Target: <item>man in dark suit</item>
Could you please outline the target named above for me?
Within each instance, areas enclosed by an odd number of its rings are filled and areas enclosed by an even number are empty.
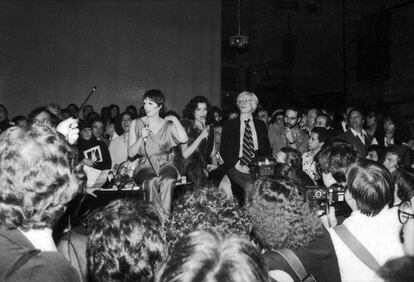
[[[245,191],[248,185],[254,181],[254,177],[250,172],[249,166],[255,158],[271,156],[271,150],[267,134],[267,130],[265,124],[260,120],[253,118],[253,113],[256,109],[258,104],[258,97],[253,93],[245,91],[239,94],[237,98],[237,105],[240,111],[240,116],[236,119],[226,121],[223,126],[222,136],[220,149],[220,153],[224,162],[223,166],[230,179]]]
[[[361,158],[365,158],[367,154],[367,150],[368,146],[378,144],[377,140],[373,137],[368,136],[368,135],[363,128],[363,116],[362,111],[354,107],[349,113],[347,118],[348,122],[349,128],[346,132],[340,135],[339,137],[349,143],[355,146]]]

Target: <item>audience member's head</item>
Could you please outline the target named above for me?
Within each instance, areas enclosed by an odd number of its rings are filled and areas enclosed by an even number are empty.
[[[326,148],[319,153],[317,158],[318,164],[321,170],[323,180],[326,187],[330,187],[334,183],[342,184],[346,182],[346,172],[349,166],[353,163],[357,161],[358,157],[358,153],[355,148],[351,145],[346,143],[337,142]]]
[[[236,199],[227,200],[225,193],[213,186],[207,186],[186,193],[174,203],[174,208],[170,217],[166,223],[167,239],[172,247],[176,242],[181,240],[183,236],[197,230],[204,230],[209,228],[213,228],[223,236],[232,234],[246,236],[250,231],[250,225],[246,215],[244,209],[240,209]]]
[[[289,106],[285,109],[284,116],[284,125],[289,128],[292,128],[296,126],[300,122],[301,118],[301,112],[299,108],[295,106],[291,105],[293,106]]]
[[[11,229],[19,228],[23,230],[51,228],[64,212],[66,204],[83,188],[84,176],[82,169],[78,164],[77,151],[65,141],[61,135],[49,127],[41,126],[32,126],[27,128],[11,127],[0,136],[0,223],[2,228]]]
[[[323,229],[320,219],[316,215],[310,206],[305,195],[301,193],[296,181],[287,180],[286,178],[274,178],[262,177],[257,179],[249,190],[248,199],[246,205],[246,209],[253,226],[253,231],[263,248],[270,249],[297,248],[308,246],[314,239],[322,235]]]
[[[104,122],[101,118],[97,118],[93,120],[91,124],[92,126],[92,133],[95,137],[96,139],[100,140],[104,137],[103,136],[105,130],[104,126]]]
[[[55,115],[58,121],[59,122],[63,120],[62,111],[59,105],[55,104],[56,103],[53,103],[49,104],[45,107],[54,115]]]
[[[397,258],[387,261],[376,273],[382,278],[384,282],[403,282],[414,281],[414,256],[406,256]]]
[[[167,261],[162,267],[157,276],[157,282],[196,282],[200,281],[219,282],[269,282],[268,271],[263,259],[254,245],[246,239],[235,237],[223,239],[213,230],[208,231],[196,231],[184,237],[175,247],[172,251]]]
[[[48,110],[44,107],[38,107],[31,111],[29,115],[28,114],[28,118],[31,123],[31,124],[38,125],[48,126],[52,128],[56,126],[57,120],[56,116],[54,115]]]
[[[101,116],[103,120],[107,120],[109,117],[109,107],[105,106],[101,108],[100,116]]]
[[[397,168],[393,176],[394,176],[395,184],[395,198],[394,202],[397,204],[404,201],[410,201],[411,198],[414,197],[414,174],[402,168]]]
[[[276,109],[272,114],[270,119],[270,123],[273,124],[279,125],[283,125],[284,121],[284,110],[282,109]]]
[[[121,121],[121,128],[123,133],[129,133],[129,130],[133,119],[130,112],[125,112],[120,115]]]
[[[369,216],[374,216],[381,212],[386,206],[393,203],[394,185],[394,181],[389,171],[383,166],[372,161],[363,159],[350,166],[346,175],[347,182],[345,196],[346,201],[353,211],[358,210],[363,214]]]
[[[402,146],[395,145],[391,145],[387,147],[386,148],[386,153],[383,164],[392,174],[399,166],[399,162],[400,164],[402,154],[401,147]]]
[[[22,116],[23,115],[19,115],[15,117],[10,121],[13,123],[13,124],[19,127],[23,127],[22,128],[26,127],[29,123],[26,117]]]
[[[128,105],[126,108],[125,112],[128,112],[130,115],[132,120],[136,119],[138,116],[138,112],[137,108],[133,105]]]
[[[94,137],[92,133],[92,127],[91,123],[86,120],[80,120],[78,125],[79,131],[80,129],[79,141],[81,142],[82,140],[87,141],[91,140]]]
[[[333,124],[332,120],[329,115],[322,113],[320,113],[316,118],[315,123],[315,127],[320,127],[325,128],[329,130],[332,129],[332,124]]]
[[[260,110],[259,110],[257,114],[257,118],[265,123],[265,125],[268,125],[269,121],[269,115],[267,110],[263,109],[262,109]]]
[[[319,151],[320,150],[326,147],[330,144],[331,138],[331,136],[330,131],[325,128],[321,127],[314,127],[311,132],[308,145],[308,149],[312,151],[313,150]]]
[[[386,150],[384,146],[378,145],[370,145],[367,149],[367,159],[374,161],[380,164],[383,164],[384,160],[385,160]]]
[[[82,110],[82,115],[83,119],[86,119],[89,114],[95,111],[94,110],[94,109],[92,105],[85,105]]]
[[[302,169],[302,160],[301,153],[297,150],[292,148],[286,147],[282,147],[276,156],[276,159],[278,163],[284,163],[289,165],[295,169],[300,170]]]
[[[223,113],[220,108],[216,106],[212,106],[208,114],[208,124],[222,124],[223,114]]]
[[[67,109],[72,117],[77,118],[79,113],[79,107],[75,104],[72,103],[67,106]]]
[[[167,250],[163,228],[163,221],[157,209],[149,204],[137,201],[133,199],[119,199],[110,203],[103,209],[95,214],[90,226],[91,233],[89,237],[87,252],[88,268],[92,281],[153,281],[156,273],[167,254]]]
[[[109,112],[109,117],[112,118],[118,118],[120,113],[120,109],[118,105],[114,104],[110,104],[108,108]]]
[[[364,117],[362,111],[356,108],[352,108],[354,109],[351,109],[347,116],[347,119],[349,127],[354,130],[358,132],[361,132],[363,128],[364,121]]]
[[[310,131],[314,127],[316,123],[316,119],[319,113],[319,110],[316,108],[310,108],[307,112],[307,127]]]

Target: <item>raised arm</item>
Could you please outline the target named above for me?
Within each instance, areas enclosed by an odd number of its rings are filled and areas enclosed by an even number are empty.
[[[203,139],[207,139],[209,135],[210,126],[207,126],[201,133],[192,143],[191,145],[187,145],[189,144],[187,143],[181,145],[182,153],[183,157],[186,159],[194,153],[194,152],[199,146]]]
[[[174,134],[174,138],[181,144],[189,142],[188,141],[188,137],[185,130],[179,121],[175,116],[173,116],[169,115],[171,116],[166,116],[165,119],[167,121],[172,121],[176,130],[175,130]]]

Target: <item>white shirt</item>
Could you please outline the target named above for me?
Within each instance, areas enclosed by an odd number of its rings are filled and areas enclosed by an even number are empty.
[[[345,219],[343,223],[349,230],[374,257],[381,266],[388,260],[399,257],[404,255],[403,248],[399,236],[402,226],[398,219],[398,209],[385,207],[380,213],[373,217],[364,215],[358,211],[354,211],[349,218]],[[353,253],[338,236],[332,227],[329,231],[336,253],[341,276],[343,282],[355,282],[378,281],[382,281],[372,270],[356,257]]]
[[[366,145],[366,141],[365,141],[367,137],[367,134],[365,130],[362,130],[362,134],[361,134],[352,128],[350,128],[351,131],[353,135],[358,137],[364,145]],[[375,137],[374,137],[369,145],[377,145],[378,143]]]
[[[57,249],[52,236],[52,230],[49,228],[45,228],[43,229],[31,229],[27,231],[24,231],[20,229],[18,229],[30,242],[35,248],[40,250],[44,252],[46,251],[51,252],[57,252]]]
[[[118,165],[127,160],[128,156],[128,133],[125,133],[120,136],[111,140],[108,150],[109,150],[110,155],[112,162],[112,168],[114,168],[116,164],[117,165]]]
[[[244,119],[240,118],[240,142],[239,157],[242,157],[243,155],[243,139],[246,125],[245,122],[246,119]],[[254,147],[255,150],[258,150],[258,144],[257,135],[254,124],[253,120],[253,116],[247,119],[249,119],[250,119],[249,124],[251,128],[252,135]]]

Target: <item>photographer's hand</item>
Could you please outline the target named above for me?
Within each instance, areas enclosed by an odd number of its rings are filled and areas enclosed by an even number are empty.
[[[327,229],[335,227],[337,225],[337,221],[336,217],[335,208],[334,206],[328,206],[328,208],[324,210],[321,210],[317,211],[317,214],[321,221],[324,227]]]

